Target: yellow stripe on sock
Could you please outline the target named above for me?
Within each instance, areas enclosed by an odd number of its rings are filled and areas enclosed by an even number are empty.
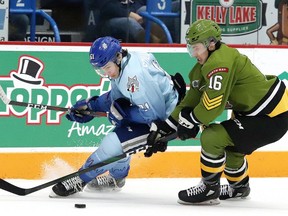
[[[225,167],[225,164],[220,167],[211,167],[205,166],[205,165],[201,163],[201,169],[205,171],[205,172],[212,173],[219,173],[223,171]]]
[[[228,181],[239,182],[243,179],[248,175],[248,170],[244,173],[243,174],[243,175],[237,177],[233,177],[226,175],[225,174],[226,179],[230,180]]]

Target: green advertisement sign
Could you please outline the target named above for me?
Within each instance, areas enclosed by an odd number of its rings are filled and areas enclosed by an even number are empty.
[[[84,52],[65,52],[51,51],[47,52],[39,51],[1,51],[0,54],[0,84],[6,94],[11,100],[16,101],[62,107],[70,107],[78,100],[105,93],[110,89],[110,84],[109,80],[101,79],[92,68],[89,63],[88,53]],[[87,147],[98,146],[102,138],[114,128],[105,117],[96,118],[87,124],[81,124],[68,121],[65,117],[65,113],[58,111],[7,105],[0,99],[0,114],[1,142],[0,147]],[[155,55],[164,69],[169,73],[173,74],[180,71],[187,80],[188,78],[188,73],[195,63],[187,53],[155,53]],[[198,140],[190,142],[181,142],[181,145],[199,145]],[[177,145],[177,142],[171,142],[171,145]]]
[[[0,51],[0,84],[6,94],[11,100],[45,105],[64,107],[71,107],[77,100],[84,99],[107,92],[110,88],[110,84],[109,80],[100,78],[90,66],[88,52],[54,51],[19,51]],[[98,146],[103,136],[112,131],[113,127],[105,117],[98,117],[86,124],[81,124],[69,121],[65,117],[65,112],[61,112],[52,110],[38,109],[5,104],[0,99],[0,117],[1,139],[0,148],[9,147],[89,147]],[[183,76],[188,86],[189,82],[188,78],[188,74],[196,62],[191,58],[187,52],[178,52],[173,49],[166,52],[153,52],[160,64],[168,73],[173,74],[179,71]],[[199,139],[182,142],[176,140],[169,143],[172,146],[199,146]],[[225,111],[214,121],[219,122],[227,119],[228,113],[229,112]],[[287,72],[284,72],[278,76],[282,79],[287,79]]]

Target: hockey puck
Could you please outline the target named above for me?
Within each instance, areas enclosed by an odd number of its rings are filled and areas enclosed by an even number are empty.
[[[75,204],[75,208],[86,208],[86,204]]]

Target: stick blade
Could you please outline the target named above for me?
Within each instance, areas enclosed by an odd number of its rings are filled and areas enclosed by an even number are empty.
[[[13,185],[6,181],[2,179],[0,179],[0,188],[8,192],[18,195],[23,196],[27,195],[26,189],[20,188],[14,185]]]

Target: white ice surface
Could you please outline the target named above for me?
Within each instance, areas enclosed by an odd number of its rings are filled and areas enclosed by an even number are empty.
[[[288,215],[288,201],[286,196],[288,192],[288,178],[250,178],[251,192],[249,198],[235,201],[221,201],[220,205],[212,206],[201,206],[181,205],[177,203],[178,195],[178,191],[198,184],[199,178],[165,178],[161,179],[157,178],[149,179],[132,179],[128,178],[125,187],[119,192],[94,193],[85,191],[79,194],[66,198],[48,198],[51,187],[46,188],[25,196],[18,196],[0,189],[0,205],[1,215],[11,215],[40,216],[44,215],[55,216],[78,216],[82,215],[105,216],[131,216],[141,215],[148,216],[205,216],[214,216],[218,215],[225,216],[245,216],[249,215],[258,216],[271,216]],[[23,188],[30,188],[51,180],[22,180],[8,179],[7,181]],[[86,209],[78,209],[73,206],[77,203],[86,204]]]

